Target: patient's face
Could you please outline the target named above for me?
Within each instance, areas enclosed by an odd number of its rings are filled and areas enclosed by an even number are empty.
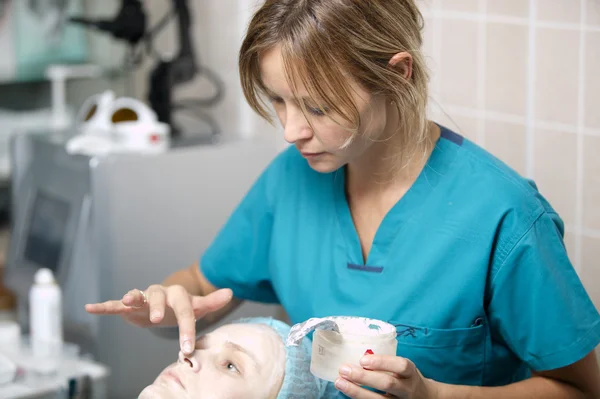
[[[178,362],[164,369],[151,386],[145,388],[138,399],[158,398],[163,399],[256,399],[275,398],[282,384],[285,366],[285,348],[283,342],[277,333],[268,326],[257,324],[229,324],[221,327],[199,339],[196,344],[196,352],[186,359],[180,351]]]

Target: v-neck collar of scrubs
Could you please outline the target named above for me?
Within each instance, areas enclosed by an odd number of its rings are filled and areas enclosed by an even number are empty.
[[[419,212],[439,183],[448,172],[463,141],[462,137],[445,128],[440,126],[440,136],[425,165],[415,181],[408,190],[384,217],[376,232],[366,263],[364,261],[360,241],[350,210],[345,191],[346,168],[342,168],[334,173],[334,199],[339,227],[347,248],[348,263],[358,266],[381,268],[385,265],[389,250],[408,220]]]

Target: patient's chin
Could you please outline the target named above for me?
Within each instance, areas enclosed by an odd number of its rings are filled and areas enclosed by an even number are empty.
[[[147,387],[142,391],[138,397],[138,399],[187,399],[187,395],[185,398],[178,393],[174,392],[168,388],[160,384],[155,383]]]
[[[147,387],[142,391],[138,397],[138,399],[167,399],[169,398],[163,394],[165,393],[158,392],[161,390],[156,387],[157,386],[152,385]]]

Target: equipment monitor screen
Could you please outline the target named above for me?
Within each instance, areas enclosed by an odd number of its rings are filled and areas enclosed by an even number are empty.
[[[47,268],[53,271],[55,275],[59,266],[64,245],[69,213],[69,203],[61,199],[42,192],[38,192],[34,201],[30,217],[30,222],[28,228],[24,255],[25,259],[41,268]]]

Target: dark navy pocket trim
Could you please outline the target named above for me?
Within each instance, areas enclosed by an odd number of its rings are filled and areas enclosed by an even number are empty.
[[[464,139],[464,137],[450,130],[445,128],[441,128],[441,137],[450,141],[459,146],[462,146]]]
[[[383,267],[375,266],[359,265],[348,263],[347,265],[348,269],[368,272],[375,273],[380,273],[383,271]]]

